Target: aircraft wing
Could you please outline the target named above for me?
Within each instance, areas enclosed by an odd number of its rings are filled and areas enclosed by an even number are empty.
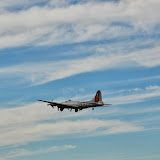
[[[60,103],[49,101],[41,100],[37,100],[40,101],[45,102],[52,106],[56,106],[60,108],[69,108],[74,109],[76,107],[66,104]]]

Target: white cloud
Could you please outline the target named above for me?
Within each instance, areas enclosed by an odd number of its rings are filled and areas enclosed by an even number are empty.
[[[19,149],[15,149],[11,151],[6,155],[2,156],[5,158],[3,159],[8,159],[18,157],[28,156],[35,155],[45,154],[51,152],[55,152],[69,150],[74,149],[77,147],[74,145],[65,145],[61,146],[53,146],[49,148],[44,148],[46,149],[42,148],[44,149],[35,150]]]
[[[143,117],[139,119],[135,119],[134,115],[139,116],[137,115],[143,114],[148,115],[148,113],[158,113],[160,111],[160,107],[153,107],[153,106],[149,108],[146,105],[145,107],[139,106],[139,108],[120,108],[113,106],[111,106],[111,107],[104,110],[105,109],[101,110],[97,110],[96,112],[89,112],[84,116],[100,116],[104,115],[108,117],[108,118],[117,117],[122,117],[131,115],[135,123],[136,123],[142,126],[146,125],[147,129],[148,128],[146,124],[146,122],[152,121],[152,125],[155,122],[159,121],[159,116],[149,117],[145,118]],[[151,129],[151,130],[154,128],[150,128],[147,130]]]
[[[62,113],[57,112],[57,106],[53,109],[45,103],[39,102],[35,102],[37,103],[33,103],[25,105],[21,107],[11,108],[1,108],[0,111],[0,118],[1,116],[0,127],[2,127],[16,125],[35,123],[41,122],[45,120],[55,120],[76,117],[86,116],[91,113],[86,110],[82,110],[84,111],[77,114],[73,112],[72,111],[72,115],[68,110],[65,112],[60,112]],[[144,89],[139,88],[139,90],[129,89],[131,90],[122,90],[113,92],[112,91],[108,98],[108,96],[106,96],[106,92],[103,92],[103,101],[106,103],[112,103],[113,105],[118,104],[123,104],[141,102],[149,99],[152,98],[158,97],[160,94],[160,89],[157,85],[154,89],[148,90],[148,86]],[[134,114],[148,112],[158,111],[160,107],[152,108],[147,108],[140,110],[132,111],[134,110],[128,111],[118,110],[111,106],[112,110],[108,111],[107,109],[107,114],[111,114],[116,113],[120,114],[120,112],[122,112],[128,114]],[[86,100],[93,98],[94,94],[82,96],[69,97],[72,99],[80,100],[81,101],[85,99]],[[64,97],[63,100],[58,98],[60,102],[67,100]],[[18,103],[19,105],[19,102],[15,102],[15,104]],[[58,99],[54,99],[55,102]],[[91,114],[95,114],[92,111]]]
[[[138,63],[142,66],[148,67],[152,67],[160,65],[160,56],[159,51],[160,53],[160,48],[150,48],[152,49],[147,49],[140,51],[135,52],[133,55],[132,54],[129,56],[133,56],[132,57],[132,60],[137,62]],[[150,54],[153,53],[154,55],[154,56]],[[140,57],[139,55],[140,53]]]
[[[62,119],[77,116],[77,117],[82,115],[86,112],[83,113],[81,111],[78,115],[73,112],[71,115],[69,111],[68,115],[66,112],[62,112],[60,115],[58,111],[57,113],[57,109],[56,106],[53,110],[51,106],[47,106],[47,104],[39,102],[37,102],[35,103],[29,104],[21,107],[11,108],[7,108],[0,109],[0,115],[1,119],[0,123],[0,127],[5,128],[6,126],[19,125],[26,124],[35,123],[46,120],[49,120]]]
[[[63,7],[67,7],[71,5],[73,1],[74,0],[64,0],[58,1],[60,0],[50,0],[47,5],[48,6],[55,7],[56,8]],[[76,1],[78,2],[76,3],[80,3],[83,1],[78,1],[80,2]]]
[[[147,93],[143,94],[129,95],[124,95],[110,98],[106,99],[103,100],[106,101],[108,100],[112,102],[116,105],[118,104],[122,104],[135,103],[144,101],[145,98],[148,98],[158,96],[160,95],[159,92],[155,92],[157,93]]]
[[[113,106],[111,110],[104,112],[99,111],[95,113],[93,111],[92,113],[86,110],[77,114],[73,112],[71,113],[67,111],[62,113],[58,112],[45,104],[41,103],[35,103],[21,107],[4,109],[0,109],[0,115],[1,119],[0,124],[0,128],[1,132],[0,137],[0,146],[13,145],[19,145],[30,142],[34,141],[38,141],[51,138],[52,137],[67,135],[77,136],[92,136],[114,134],[133,132],[142,131],[145,129],[142,126],[145,124],[139,123],[139,121],[127,122],[115,119],[113,120],[109,120],[89,119],[72,121],[65,119],[76,117],[87,117],[87,118],[102,114],[114,116],[117,115],[125,115],[136,114],[160,111],[160,107],[135,109],[118,109]],[[147,86],[143,91],[141,88],[141,94],[137,94],[125,96],[118,96],[111,98],[104,99],[104,101],[110,101],[114,104],[118,104],[133,103],[146,100],[146,99],[155,97],[159,95],[159,86],[148,90]],[[133,90],[128,92],[139,92],[139,91],[132,89]],[[139,120],[141,122],[144,120]]]
[[[99,3],[90,1],[86,3],[71,5],[61,8],[57,8],[49,6],[39,7],[33,7],[26,10],[22,10],[19,12],[5,12],[0,15],[1,26],[0,27],[0,47],[2,48],[18,46],[26,45],[30,44],[35,45],[50,45],[67,43],[82,42],[89,40],[97,40],[115,38],[129,35],[134,34],[141,30],[147,33],[153,32],[153,27],[160,22],[159,9],[160,4],[159,0],[136,0],[132,1],[128,0],[122,0],[118,3],[110,2],[103,2]],[[52,1],[54,7],[60,3],[56,1]],[[120,22],[122,25],[110,25],[115,22]],[[127,27],[126,23],[133,27]],[[8,40],[8,43],[4,43],[5,40]],[[8,4],[3,1],[3,5]]]
[[[134,90],[134,92],[128,93],[124,95],[113,96],[109,98],[104,98],[103,101],[115,104],[115,105],[120,104],[124,104],[133,103],[142,102],[149,99],[159,97],[160,95],[160,88],[159,86],[149,87],[151,86],[145,88],[147,89],[143,90],[144,89],[138,90]]]
[[[146,86],[146,90],[160,90],[160,86],[152,85],[147,87]]]
[[[156,48],[146,49],[142,50],[125,54],[120,53],[118,54],[115,53],[107,55],[105,54],[98,55],[98,54],[79,59],[61,60],[63,61],[55,62],[45,62],[28,64],[24,64],[12,66],[4,68],[0,68],[0,76],[7,77],[13,77],[23,79],[27,82],[31,83],[31,85],[37,85],[46,83],[52,81],[65,78],[71,76],[82,73],[108,69],[115,68],[119,67],[117,68],[133,67],[131,66],[138,67],[142,66],[147,67],[152,67],[160,65],[160,47],[154,47]]]
[[[15,1],[9,0],[1,0],[0,3],[0,10],[5,11],[7,9],[15,9],[13,8],[17,9],[21,9],[19,8],[23,9],[25,8],[32,7],[34,5],[36,5],[40,3],[47,1],[45,0],[36,0],[32,1],[28,0],[13,0]]]
[[[48,6],[56,8],[67,7],[71,5],[76,5],[72,2],[74,2],[74,0],[60,0],[62,1],[56,0],[36,0],[32,1],[28,0],[13,0],[15,1],[9,0],[1,0],[0,3],[0,8],[2,11],[7,10],[19,9],[21,10],[26,8],[30,8],[34,6]],[[82,1],[77,1],[76,4],[84,4],[90,2],[96,2],[96,0],[80,0]]]
[[[13,145],[19,145],[27,143],[34,141],[38,141],[48,139],[52,136],[72,135],[93,136],[105,134],[117,134],[121,133],[132,132],[143,131],[143,127],[138,126],[133,123],[124,122],[119,120],[105,120],[91,119],[85,120],[69,121],[63,119],[74,117],[79,117],[88,115],[87,110],[80,112],[77,114],[73,112],[71,113],[67,111],[61,113],[54,110],[50,107],[45,104],[41,103],[36,103],[28,105],[22,107],[4,109],[0,109],[0,118],[1,116],[0,127],[1,132],[0,139],[0,146]],[[119,128],[118,130],[115,128]],[[50,122],[47,121],[50,120]]]
[[[131,132],[143,131],[143,127],[138,126],[132,123],[125,122],[118,120],[107,120],[89,119],[91,120],[86,120],[68,121],[64,121],[45,123],[44,122],[35,124],[35,123],[29,124],[31,123],[25,124],[14,125],[10,125],[3,127],[1,127],[2,131],[0,137],[0,146],[11,145],[18,145],[34,141],[38,141],[46,139],[48,139],[52,136],[72,135],[77,136],[75,135],[92,136],[106,134],[115,134]]]

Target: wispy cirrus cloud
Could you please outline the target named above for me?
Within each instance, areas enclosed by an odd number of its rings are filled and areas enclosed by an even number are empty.
[[[9,152],[5,155],[3,156],[2,160],[4,159],[7,160],[11,158],[19,157],[28,156],[37,155],[46,154],[52,152],[56,152],[68,150],[74,149],[78,146],[72,145],[64,145],[62,146],[52,146],[48,148],[36,150],[32,151],[34,150],[20,149],[15,149]],[[1,157],[0,159],[1,160]]]
[[[126,104],[133,103],[142,102],[152,98],[159,98],[160,96],[160,90],[159,86],[151,86],[145,90],[136,90],[138,91],[133,93],[129,93],[126,95],[127,94],[123,95],[113,96],[109,98],[104,98],[104,101],[108,102],[109,100],[109,103],[114,102],[115,105],[120,104]]]
[[[74,121],[70,120],[65,120],[66,119],[64,118],[69,118],[77,115],[74,114],[70,115],[62,114],[62,116],[58,115],[56,116],[55,112],[51,112],[49,109],[45,111],[38,112],[37,111],[42,109],[38,109],[32,105],[32,108],[26,106],[26,107],[13,108],[9,109],[1,109],[1,117],[2,121],[1,122],[0,127],[2,130],[0,137],[0,146],[13,145],[19,145],[35,141],[39,141],[47,139],[53,136],[73,135],[86,136],[86,137],[91,136],[101,135],[108,134],[115,134],[132,132],[143,131],[143,127],[137,125],[131,122],[127,122],[118,120],[102,120],[96,119],[78,120]],[[57,120],[61,117],[63,120],[55,122],[52,120],[57,119]],[[80,116],[84,114],[85,116],[85,112],[81,112]],[[52,122],[45,122],[45,120],[49,120]],[[7,117],[9,119],[6,121]],[[52,118],[51,116],[52,113]]]
[[[110,102],[114,102],[114,105],[123,104],[135,103],[142,102],[146,101],[152,98],[157,98],[155,97],[159,98],[160,96],[160,95],[159,91],[152,91],[154,92],[144,93],[139,93],[131,95],[125,95],[117,96],[110,98],[105,98],[104,101],[106,101],[110,103]]]
[[[101,111],[94,113],[90,113],[87,109],[77,114],[75,113],[66,112],[60,113],[52,109],[49,105],[47,108],[46,104],[40,103],[34,103],[32,104],[21,107],[4,109],[0,109],[0,115],[1,119],[0,124],[1,131],[0,140],[0,146],[13,145],[19,145],[35,141],[39,141],[48,139],[52,137],[67,135],[73,135],[86,136],[86,137],[90,136],[105,135],[125,133],[132,132],[136,132],[143,131],[149,127],[144,128],[144,127],[143,120],[138,120],[133,119],[132,121],[126,122],[125,120],[113,119],[107,120],[93,119],[93,116],[104,115],[110,115],[110,117],[117,115],[119,116],[141,114],[153,112],[154,113],[160,111],[159,107],[133,109],[124,109],[113,108],[113,109],[102,113]],[[129,100],[124,96],[109,98],[106,100],[112,100],[113,104],[116,104],[116,101],[119,104],[133,103],[143,101],[156,96],[159,91],[160,87],[158,86],[149,86],[144,89],[146,90],[139,89],[141,93],[144,92],[141,96],[136,94],[130,95]],[[67,120],[75,117],[84,118],[80,120]],[[129,92],[137,92],[137,90],[133,90]],[[86,116],[89,119],[85,119]],[[144,120],[144,122],[147,121],[149,120]]]
[[[67,2],[69,5],[63,4],[67,7],[56,8],[60,2],[55,1],[51,1],[46,5],[42,7],[35,6],[26,10],[22,10],[18,12],[3,12],[0,16],[1,25],[0,28],[0,48],[5,48],[18,46],[31,45],[43,45],[68,44],[80,42],[84,42],[90,40],[100,40],[121,37],[138,34],[142,31],[146,33],[153,32],[155,26],[159,23],[160,19],[159,12],[159,1],[157,0],[151,1],[153,0],[140,0],[133,1],[127,0],[122,0],[117,2],[103,2],[99,3],[96,1],[83,1],[86,3],[74,4],[73,6],[71,1]],[[3,5],[8,4],[3,1]],[[49,3],[53,5],[48,5]],[[7,41],[7,43],[3,43]]]
[[[79,1],[71,0],[60,0],[62,1],[56,0],[36,0],[32,1],[28,0],[14,0],[16,1],[8,0],[1,0],[0,3],[0,8],[2,11],[7,10],[15,11],[17,10],[21,10],[29,8],[32,8],[34,6],[39,6],[43,7],[46,6],[56,8],[67,7],[72,5],[81,4],[90,3],[88,2],[93,3],[97,2],[95,1],[97,0],[83,0]],[[103,0],[98,1],[101,2],[103,2]]]
[[[51,107],[44,103],[36,102],[37,103],[33,103],[19,107],[11,108],[1,108],[0,111],[0,115],[1,119],[0,124],[1,127],[10,126],[16,124],[18,125],[31,123],[35,123],[46,120],[51,120],[71,118],[76,116],[77,117],[85,116],[91,113],[88,113],[86,109],[82,112],[79,112],[78,115],[75,113],[70,114],[70,112],[62,112],[60,115],[57,111],[55,107],[54,111]],[[148,86],[148,87],[141,89],[143,88],[137,88],[133,89],[123,90],[112,92],[110,94],[108,98],[103,98],[103,101],[107,103],[108,101],[114,105],[117,104],[124,104],[141,102],[146,101],[149,99],[159,97],[160,87],[160,86]],[[159,111],[159,107],[155,107],[153,108],[146,108],[142,110],[139,110],[141,109],[135,111],[131,110],[127,111],[123,111],[123,109],[121,109],[123,113],[129,114],[133,114],[149,112],[152,111],[152,112]],[[76,100],[82,101],[83,100],[87,100],[91,99],[95,95],[88,95],[82,96],[78,95],[74,97],[70,97],[71,99]],[[121,111],[116,108],[115,111],[113,106],[111,113],[107,111],[108,114],[116,113],[120,114]],[[109,95],[104,92],[103,97],[107,97]],[[55,98],[54,101],[58,101]],[[18,104],[20,103],[18,102],[14,102]]]
[[[110,103],[114,105],[123,104],[135,103],[142,102],[155,98],[159,99],[160,95],[160,86],[156,85],[151,85],[144,88],[137,88],[125,89],[113,91],[103,91],[103,101],[106,103]],[[88,94],[90,95],[81,96],[81,95],[73,97],[72,98],[72,99],[77,100],[87,100],[93,98],[94,94]]]
[[[79,59],[62,60],[58,62],[53,61],[37,63],[27,64],[29,63],[18,65],[12,66],[0,69],[0,76],[6,77],[10,77],[22,79],[28,83],[32,85],[37,85],[46,83],[52,81],[65,78],[71,76],[82,73],[91,72],[99,70],[105,70],[113,68],[139,67],[155,67],[160,65],[160,54],[159,56],[160,48],[158,47],[154,47],[156,48],[144,49],[140,51],[135,51],[130,53],[122,54],[124,53],[115,54],[117,53],[107,54],[100,54],[98,55],[97,53],[90,56]]]
[[[21,10],[32,7],[35,5],[37,5],[41,3],[46,2],[46,0],[36,0],[32,1],[28,0],[14,0],[16,1],[8,0],[1,0],[0,3],[0,12],[2,13],[8,10],[15,11],[18,9],[18,10],[21,9]]]
[[[144,77],[142,70],[146,76],[147,70],[154,70],[153,74],[147,74],[152,77],[131,80],[128,75],[116,79],[116,84],[121,83],[117,88],[122,86],[121,78],[126,82],[141,81],[148,81],[141,86],[138,85],[133,88],[125,88],[109,94],[105,93],[105,79],[108,75],[103,74],[101,88],[104,92],[103,97],[105,102],[113,104],[110,108],[96,108],[95,112],[88,109],[78,113],[65,111],[61,113],[47,105],[42,103],[24,104],[25,98],[23,100],[23,104],[15,101],[12,107],[18,103],[19,107],[11,108],[0,108],[0,128],[1,132],[0,137],[0,145],[2,149],[6,147],[9,152],[3,158],[12,159],[20,158],[24,156],[31,156],[76,148],[78,146],[73,145],[74,137],[78,138],[83,137],[120,134],[159,129],[159,115],[160,108],[158,104],[160,95],[160,91],[159,82],[160,76],[156,76],[160,65],[159,29],[160,21],[160,4],[159,0],[112,0],[84,0],[80,1],[74,0],[37,0],[33,1],[25,0],[0,0],[0,54],[1,59],[0,80],[2,92],[5,90],[3,97],[5,101],[19,97],[19,88],[24,98],[32,88],[36,94],[38,89],[45,86],[31,87],[37,85],[46,84],[46,88],[48,88],[46,83],[79,74],[90,72],[114,69],[115,73],[108,71],[112,76],[119,71],[130,71],[130,66],[135,73],[132,77],[136,76],[137,71],[142,73],[139,77]],[[70,137],[71,145],[53,146],[35,150],[31,144],[37,143],[41,144],[43,140],[50,140],[56,143],[58,138],[64,139]],[[82,100],[86,100],[91,99],[93,95],[87,94],[91,91],[86,90],[84,96],[83,92],[75,92],[71,94],[76,96],[71,99]],[[67,93],[64,88],[64,98],[57,97],[58,101],[64,100]],[[13,86],[13,83],[21,86],[11,89],[8,85]],[[22,85],[31,86],[29,89],[21,89]],[[158,154],[148,158],[159,158]],[[29,149],[22,149],[24,144],[29,144],[24,147]],[[57,49],[61,48],[60,52],[56,53]],[[151,100],[153,101],[153,105],[149,106]],[[71,87],[75,88],[73,84],[66,87]],[[11,47],[23,47],[17,48],[7,49]],[[73,92],[68,88],[68,93]],[[57,85],[55,89],[61,89]],[[139,157],[145,160],[146,157]],[[54,83],[60,84],[58,81]],[[2,103],[1,106],[6,107]],[[153,81],[156,82],[153,86]],[[47,47],[57,45],[54,47]],[[96,77],[97,72],[94,73]],[[10,56],[6,55],[13,54]],[[42,145],[36,147],[38,148]]]
[[[47,139],[52,136],[74,135],[79,135],[87,137],[89,136],[106,135],[133,132],[137,132],[142,131],[145,129],[144,128],[133,123],[126,122],[118,120],[105,120],[92,119],[88,120],[70,121],[63,121],[55,123],[44,123],[28,125],[18,126],[13,127],[5,128],[1,134],[0,138],[1,140],[1,146],[9,145],[22,144],[31,142],[35,141],[39,141]]]

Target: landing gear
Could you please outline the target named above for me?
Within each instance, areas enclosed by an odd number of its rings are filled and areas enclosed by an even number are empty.
[[[53,104],[52,106],[51,104],[52,108],[54,108]]]
[[[91,109],[94,110],[94,108]]]
[[[75,112],[78,112],[78,109],[75,109]]]
[[[65,108],[60,108],[60,111],[63,111],[64,109]]]

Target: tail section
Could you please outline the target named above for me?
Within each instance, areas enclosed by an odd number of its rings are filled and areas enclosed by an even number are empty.
[[[100,90],[99,89],[96,93],[95,97],[92,99],[92,102],[97,102],[102,101],[102,95]]]

